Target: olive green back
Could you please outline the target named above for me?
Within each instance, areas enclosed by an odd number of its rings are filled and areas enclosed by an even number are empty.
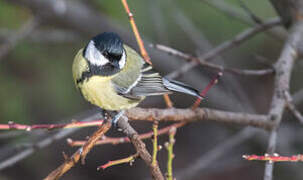
[[[144,61],[140,55],[135,51],[133,49],[126,45],[124,45],[124,48],[126,52],[127,58],[125,67],[112,79],[112,81],[116,86],[117,87],[122,90],[125,90],[131,86],[135,82],[136,82],[140,75],[140,72],[142,67],[144,63]]]

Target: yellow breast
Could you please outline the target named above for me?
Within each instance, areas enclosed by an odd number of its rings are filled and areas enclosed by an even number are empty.
[[[112,85],[109,77],[93,76],[80,85],[79,86],[81,92],[86,100],[95,105],[98,106],[103,109],[108,110],[119,110],[128,109],[136,106],[144,99],[137,101],[139,100],[132,100],[119,95],[118,95],[114,89],[113,85]]]

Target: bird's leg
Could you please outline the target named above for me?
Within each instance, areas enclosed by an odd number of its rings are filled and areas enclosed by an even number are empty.
[[[120,111],[115,111],[115,115],[111,116],[112,118],[112,124],[115,128],[117,125],[117,123],[120,118],[124,113],[126,111],[122,110]]]
[[[124,113],[125,112],[124,110],[118,111],[110,111],[99,108],[99,110],[98,108],[101,117],[107,121],[111,121],[113,126],[116,127],[117,123],[119,119]]]

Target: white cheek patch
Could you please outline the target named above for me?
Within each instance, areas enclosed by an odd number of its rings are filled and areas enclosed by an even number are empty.
[[[99,66],[102,66],[108,63],[109,63],[108,59],[103,56],[95,46],[93,41],[90,41],[86,49],[85,56],[85,57],[91,64]]]
[[[123,49],[123,53],[121,58],[119,62],[119,68],[121,69],[125,66],[126,62],[126,54],[124,50]]]

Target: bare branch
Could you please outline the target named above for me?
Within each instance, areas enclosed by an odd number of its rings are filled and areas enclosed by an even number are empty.
[[[175,56],[182,58],[186,60],[191,61],[195,64],[199,64],[202,66],[206,67],[219,71],[223,71],[239,75],[246,75],[261,76],[269,74],[271,74],[275,71],[271,68],[259,70],[256,70],[240,69],[224,67],[224,66],[211,63],[199,58],[185,53],[167,46],[162,45],[158,44],[150,45],[156,49],[160,50],[169,54]],[[167,77],[171,78],[176,75],[169,75],[171,76],[167,76]],[[192,67],[192,64],[188,64],[190,65],[185,67]]]
[[[298,49],[302,44],[301,43],[303,40],[303,22],[299,21],[292,27],[289,37],[287,41],[286,41],[280,56],[278,60],[275,65],[276,73],[274,83],[274,92],[269,113],[269,119],[275,123],[275,127],[271,132],[267,152],[270,156],[274,153],[276,149],[277,133],[277,129],[282,119],[282,117],[286,104],[286,100],[284,97],[285,92],[289,91],[289,87],[291,75],[295,60],[297,59],[299,54]],[[267,162],[264,174],[264,180],[272,180],[273,165],[275,163]]]
[[[273,123],[269,121],[265,115],[260,115],[243,113],[239,113],[223,111],[211,109],[203,108],[198,108],[194,110],[188,109],[178,109],[174,108],[166,109],[159,109],[153,108],[149,109],[137,108],[133,108],[130,110],[126,111],[126,115],[130,120],[143,121],[152,121],[156,120],[161,121],[187,122],[200,121],[207,120],[226,123],[231,123],[241,125],[247,125],[269,129],[273,128]]]
[[[232,39],[228,41],[226,41],[222,43],[215,48],[209,51],[203,55],[198,58],[199,62],[195,61],[194,61],[183,66],[179,69],[166,76],[170,78],[175,78],[181,75],[197,65],[199,63],[206,65],[205,63],[210,63],[205,61],[211,60],[211,59],[232,48],[236,47],[247,40],[253,37],[253,36],[270,28],[280,24],[281,23],[279,19],[273,19],[271,20],[265,22],[265,23],[246,30],[242,32],[237,35]],[[245,73],[256,74],[262,74],[270,72],[269,70],[264,70],[266,71],[256,72],[258,73],[253,73],[249,71]],[[185,54],[176,53],[176,55],[182,55],[184,59],[185,58],[187,59],[193,57],[189,56],[183,55]],[[207,64],[207,66],[215,68],[212,64]],[[216,68],[220,68],[220,66],[216,66]]]
[[[294,104],[293,100],[289,92],[287,90],[285,93],[285,97],[287,102],[287,106],[288,108],[292,113],[299,121],[302,125],[303,123],[303,117],[301,113],[299,112]]]
[[[87,154],[88,154],[94,145],[97,140],[101,137],[110,129],[111,125],[111,121],[107,121],[106,123],[101,125],[98,129],[89,139],[85,144],[74,153],[71,157],[67,158],[65,158],[65,162],[49,174],[44,180],[57,180],[76,164],[80,159],[81,157],[83,163]]]
[[[155,164],[152,163],[152,157],[148,151],[147,150],[145,145],[139,137],[138,133],[132,128],[128,122],[126,117],[122,116],[118,122],[118,127],[122,129],[122,130],[130,140],[131,142],[134,146],[139,155],[144,161],[149,168],[151,172],[153,179],[158,180],[164,180],[164,177],[157,163]]]
[[[250,15],[246,13],[243,13],[240,8],[238,8],[227,3],[225,2],[227,1],[217,0],[203,0],[200,2],[204,2],[211,7],[228,16],[235,19],[242,23],[253,26],[257,23],[250,17]],[[284,29],[281,28],[277,29],[271,29],[265,33],[272,37],[278,40],[282,41],[286,39],[287,35],[286,31]]]

